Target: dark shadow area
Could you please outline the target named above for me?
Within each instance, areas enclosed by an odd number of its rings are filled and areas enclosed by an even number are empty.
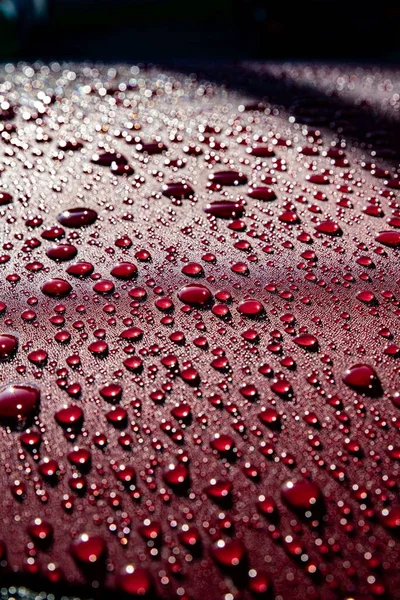
[[[209,0],[186,2],[179,0],[6,0],[0,4],[0,56],[5,60],[15,59],[129,61],[127,62],[169,60],[252,59],[263,60],[280,59],[333,60],[344,59],[397,61],[400,57],[399,41],[400,19],[400,4],[392,0],[382,0],[377,7],[358,0],[347,2],[340,0],[307,0],[303,2],[271,2],[267,0]]]

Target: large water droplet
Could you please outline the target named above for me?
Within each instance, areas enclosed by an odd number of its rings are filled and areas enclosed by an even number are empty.
[[[42,285],[41,289],[44,294],[51,297],[60,298],[64,297],[69,295],[72,290],[72,286],[66,280],[59,278],[55,278],[47,281]]]
[[[243,315],[249,317],[256,317],[262,315],[264,312],[264,306],[260,301],[256,300],[243,300],[238,306],[238,311]]]
[[[18,338],[11,334],[4,333],[0,334],[0,361],[8,360],[13,357],[16,353],[18,349]]]
[[[212,294],[210,290],[205,286],[201,284],[189,284],[180,289],[178,295],[179,299],[186,304],[199,307],[205,307],[211,302],[212,298]]]
[[[400,247],[400,232],[392,231],[383,231],[378,234],[375,238],[376,241],[384,245],[392,248],[396,248]]]
[[[212,202],[206,205],[204,212],[218,218],[222,218],[226,219],[230,218],[234,219],[242,217],[244,213],[244,207],[240,204],[236,202],[229,201],[225,201],[221,200]]]
[[[344,383],[356,391],[363,394],[374,397],[382,394],[382,389],[380,380],[375,370],[370,365],[361,363],[351,366],[344,374],[343,379]]]
[[[237,171],[231,170],[233,171],[222,171],[210,174],[209,178],[213,183],[218,184],[224,186],[232,186],[243,185],[247,183],[247,177],[242,173]]]
[[[117,579],[117,584],[120,590],[133,598],[145,598],[152,594],[153,585],[151,576],[147,570],[141,567],[136,567],[132,565],[126,565],[120,573]]]
[[[107,555],[107,547],[106,543],[102,537],[98,535],[92,535],[82,532],[72,544],[71,548],[71,552],[75,560],[80,564],[84,566],[89,566],[104,561]]]
[[[285,482],[281,489],[281,494],[284,501],[295,511],[308,518],[321,515],[323,507],[323,499],[322,494],[317,484],[312,481],[305,479],[295,479]]]
[[[172,183],[167,183],[163,185],[162,191],[163,195],[169,198],[187,199],[193,196],[194,192],[193,188],[188,184],[184,182],[175,182],[177,183],[170,182]]]
[[[85,227],[91,225],[96,221],[98,216],[96,211],[92,209],[81,207],[78,207],[70,209],[64,211],[58,215],[58,221],[64,226],[70,228],[78,228]]]
[[[20,384],[11,384],[0,389],[0,421],[4,424],[9,424],[14,425],[30,419],[38,412],[40,405],[40,392],[38,388],[30,385]]]

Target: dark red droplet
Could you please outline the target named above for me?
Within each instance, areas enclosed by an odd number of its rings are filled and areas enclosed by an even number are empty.
[[[224,434],[217,434],[211,439],[210,445],[212,449],[217,451],[221,456],[228,456],[235,451],[235,443],[233,439],[230,435]]]
[[[104,280],[100,280],[94,284],[93,289],[96,293],[104,295],[112,294],[114,292],[115,288],[114,283],[110,280],[102,279]]]
[[[271,594],[272,584],[269,576],[264,573],[256,572],[258,571],[251,570],[249,574],[250,575],[249,579],[248,588],[251,593],[256,597],[262,597],[264,598]]]
[[[30,523],[27,529],[30,536],[34,542],[40,546],[48,546],[51,542],[53,538],[53,526],[47,521],[40,518],[36,518],[33,522]]]
[[[257,200],[266,201],[272,201],[276,199],[277,197],[275,193],[271,188],[261,186],[263,187],[255,187],[250,189],[247,194],[250,197]]]
[[[89,450],[85,448],[75,448],[70,452],[69,452],[67,456],[70,463],[77,468],[80,472],[86,472],[90,470],[91,460],[91,454]]]
[[[205,286],[201,284],[189,284],[180,289],[178,295],[179,299],[186,304],[193,306],[202,307],[206,306],[210,303],[212,299],[212,295],[210,290]]]
[[[133,598],[145,598],[152,595],[153,586],[152,579],[149,572],[144,568],[131,565],[126,565],[119,574],[117,580],[117,587],[123,592]]]
[[[56,226],[52,227],[52,228],[45,230],[40,234],[42,238],[50,241],[54,241],[63,238],[65,234],[65,230],[63,228]]]
[[[123,331],[120,335],[121,338],[124,339],[128,340],[132,342],[140,341],[142,338],[144,333],[143,330],[137,327],[132,327]]]
[[[392,507],[384,508],[382,511],[380,516],[382,524],[389,529],[394,530],[400,530],[400,506],[394,506]]]
[[[84,415],[82,410],[79,406],[73,405],[68,406],[68,407],[61,409],[55,413],[55,420],[61,427],[66,428],[75,428],[80,427],[83,422]]]
[[[117,384],[109,384],[102,387],[99,391],[101,396],[107,401],[113,403],[117,402],[121,399],[122,395],[122,387]]]
[[[290,225],[296,224],[300,222],[298,215],[295,211],[291,210],[286,210],[278,216],[279,220],[284,223]]]
[[[286,399],[290,398],[293,394],[293,390],[291,384],[284,378],[282,378],[277,380],[271,384],[271,390],[279,396]]]
[[[42,440],[42,436],[40,432],[36,431],[28,431],[20,435],[20,440],[22,445],[28,450],[32,452],[32,451],[36,450],[40,447]]]
[[[379,233],[375,238],[376,241],[384,245],[392,248],[396,248],[400,247],[400,232],[394,231],[384,231]]]
[[[47,256],[52,260],[61,262],[66,261],[72,260],[77,254],[77,249],[74,245],[68,244],[59,244],[61,245],[54,246],[50,248],[46,251]]]
[[[362,291],[357,294],[356,297],[358,300],[366,304],[373,305],[373,304],[377,304],[377,300],[373,292],[366,290],[367,291]]]
[[[232,483],[228,480],[224,480],[211,480],[210,484],[206,487],[205,491],[208,497],[218,503],[224,502],[230,500],[232,492],[233,487]]]
[[[4,206],[11,203],[12,201],[12,195],[6,192],[0,192],[0,206]]]
[[[131,176],[134,172],[134,170],[132,166],[128,164],[120,163],[122,162],[113,161],[111,164],[110,169],[113,174],[117,176]]]
[[[9,422],[14,423],[18,423],[32,417],[38,412],[40,404],[40,392],[38,388],[33,386],[22,384],[11,384],[0,389],[0,422],[6,424]]]
[[[125,280],[129,280],[134,278],[137,274],[137,269],[136,265],[130,262],[121,262],[114,266],[111,271],[111,275],[118,279]]]
[[[63,279],[59,278],[55,278],[47,281],[42,285],[41,289],[44,294],[51,297],[56,297],[61,298],[69,295],[72,289],[72,287],[69,282]]]
[[[237,171],[231,170],[233,171],[222,171],[210,174],[209,179],[211,181],[215,184],[218,184],[224,186],[232,186],[243,185],[247,183],[247,177],[242,173]]]
[[[274,156],[275,156],[275,152],[271,146],[265,145],[255,145],[247,150],[249,154],[256,157],[263,158],[270,158]]]
[[[188,199],[194,195],[194,190],[190,185],[185,182],[177,182],[175,183],[171,182],[163,185],[162,190],[163,195],[169,198]]]
[[[197,528],[193,526],[189,526],[185,525],[180,532],[178,536],[180,541],[182,545],[189,549],[194,549],[201,544],[201,539],[200,534]]]
[[[316,337],[310,334],[299,334],[301,335],[295,337],[293,341],[299,346],[307,350],[314,351],[318,349],[318,341]]]
[[[83,565],[89,566],[104,561],[107,555],[107,546],[105,541],[101,536],[82,533],[78,537],[71,545],[71,551],[72,555],[77,562]]]
[[[400,190],[400,178],[398,177],[393,177],[386,182],[387,187],[392,188],[390,189]]]
[[[227,541],[223,540],[219,540],[212,546],[211,553],[216,563],[221,567],[230,569],[239,567],[244,561],[246,554],[245,548],[242,541],[235,538]]]
[[[343,377],[343,380],[346,385],[358,392],[370,396],[378,396],[382,394],[381,382],[375,370],[369,365],[360,363],[352,366],[346,371]]]
[[[192,367],[188,367],[180,371],[181,378],[188,384],[194,386],[198,384],[200,380],[200,377],[198,371]]]
[[[48,358],[48,354],[47,351],[43,350],[39,349],[41,350],[35,350],[29,353],[28,356],[29,361],[38,366],[42,366],[46,363]]]
[[[94,267],[92,263],[84,261],[76,263],[69,266],[66,271],[69,275],[80,278],[84,278],[89,276],[93,273]]]
[[[187,487],[190,481],[189,472],[186,466],[182,464],[175,465],[171,464],[164,473],[163,478],[166,483],[173,488],[180,488]]]
[[[18,338],[12,334],[0,333],[0,361],[8,360],[12,358],[16,353],[18,349]]]
[[[91,225],[96,221],[98,216],[96,211],[92,209],[81,207],[78,207],[70,209],[64,211],[58,215],[58,221],[64,226],[70,228],[78,228],[85,227]]]
[[[51,482],[55,482],[57,480],[59,473],[59,463],[54,459],[46,458],[38,465],[38,470],[41,476],[45,479]]]
[[[322,494],[316,483],[306,479],[295,479],[287,481],[282,487],[281,494],[283,499],[292,509],[307,513],[308,512],[312,513],[315,512],[322,499]]]
[[[306,177],[308,178],[306,179],[312,183],[319,185],[326,185],[330,184],[330,181],[328,176],[323,174],[313,174],[313,175]]]
[[[101,340],[93,342],[88,346],[89,351],[95,356],[101,358],[106,357],[108,353],[109,347],[108,349],[108,344],[104,340]]]
[[[110,152],[106,152],[99,154],[97,153],[93,155],[91,161],[95,164],[106,167],[110,167],[114,162],[118,164],[123,164],[121,165],[127,164],[127,159],[121,154],[114,151]]]
[[[143,362],[141,358],[137,356],[133,356],[123,361],[123,364],[129,371],[138,373],[139,372],[143,369]]]
[[[400,216],[396,216],[398,217],[392,217],[389,219],[388,220],[388,224],[393,227],[398,228],[400,228]]]
[[[41,217],[37,216],[34,217],[26,219],[25,223],[28,228],[32,228],[33,229],[38,227],[43,224],[43,220]]]
[[[281,425],[281,419],[279,413],[273,408],[264,408],[259,414],[259,418],[262,423],[268,427],[272,429],[280,429]]]
[[[160,154],[166,151],[168,147],[161,142],[152,142],[144,143],[142,142],[136,145],[136,149],[138,152],[145,153],[151,155]]]
[[[193,277],[200,277],[205,274],[204,273],[202,266],[198,263],[191,262],[184,265],[184,266],[181,270],[182,273],[188,276]]]
[[[264,312],[264,306],[260,301],[256,300],[243,300],[238,306],[238,311],[243,315],[249,317],[256,317],[262,315]]]
[[[320,233],[333,236],[338,236],[342,234],[342,231],[340,227],[336,222],[330,220],[326,220],[324,221],[323,221],[319,224],[315,226],[315,230]]]
[[[72,139],[70,140],[60,140],[58,146],[61,150],[74,152],[80,150],[83,146],[83,144],[79,141]]]
[[[230,201],[226,201],[222,200],[212,202],[206,205],[204,212],[217,218],[221,218],[228,219],[230,218],[235,219],[242,217],[244,213],[244,207],[240,204],[236,202]]]

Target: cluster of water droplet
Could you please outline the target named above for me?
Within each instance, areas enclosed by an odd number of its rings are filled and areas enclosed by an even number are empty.
[[[390,132],[372,128],[366,142],[348,141],[356,111],[332,115],[329,97],[298,99],[290,110],[279,109],[268,101],[254,103],[217,85],[154,70],[63,65],[3,67],[0,89],[0,229],[2,246],[0,260],[0,409],[3,495],[0,571],[44,578],[51,584],[86,583],[92,590],[111,587],[131,596],[232,599],[245,597],[314,598],[386,597],[396,587],[400,506],[397,502],[400,447],[396,442],[399,426],[399,312],[400,182]],[[370,76],[384,83],[388,76],[366,71],[354,76],[353,85],[368,87]],[[339,94],[347,73],[328,69],[326,79]],[[309,72],[276,65],[277,75],[309,80]]]

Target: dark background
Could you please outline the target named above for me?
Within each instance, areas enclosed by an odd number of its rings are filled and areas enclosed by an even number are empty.
[[[6,0],[0,0],[0,60],[73,59],[144,61],[192,61],[254,59],[284,59],[382,61],[395,63],[400,61],[400,0],[373,2],[330,0],[306,0],[302,2],[291,2],[260,0]]]

